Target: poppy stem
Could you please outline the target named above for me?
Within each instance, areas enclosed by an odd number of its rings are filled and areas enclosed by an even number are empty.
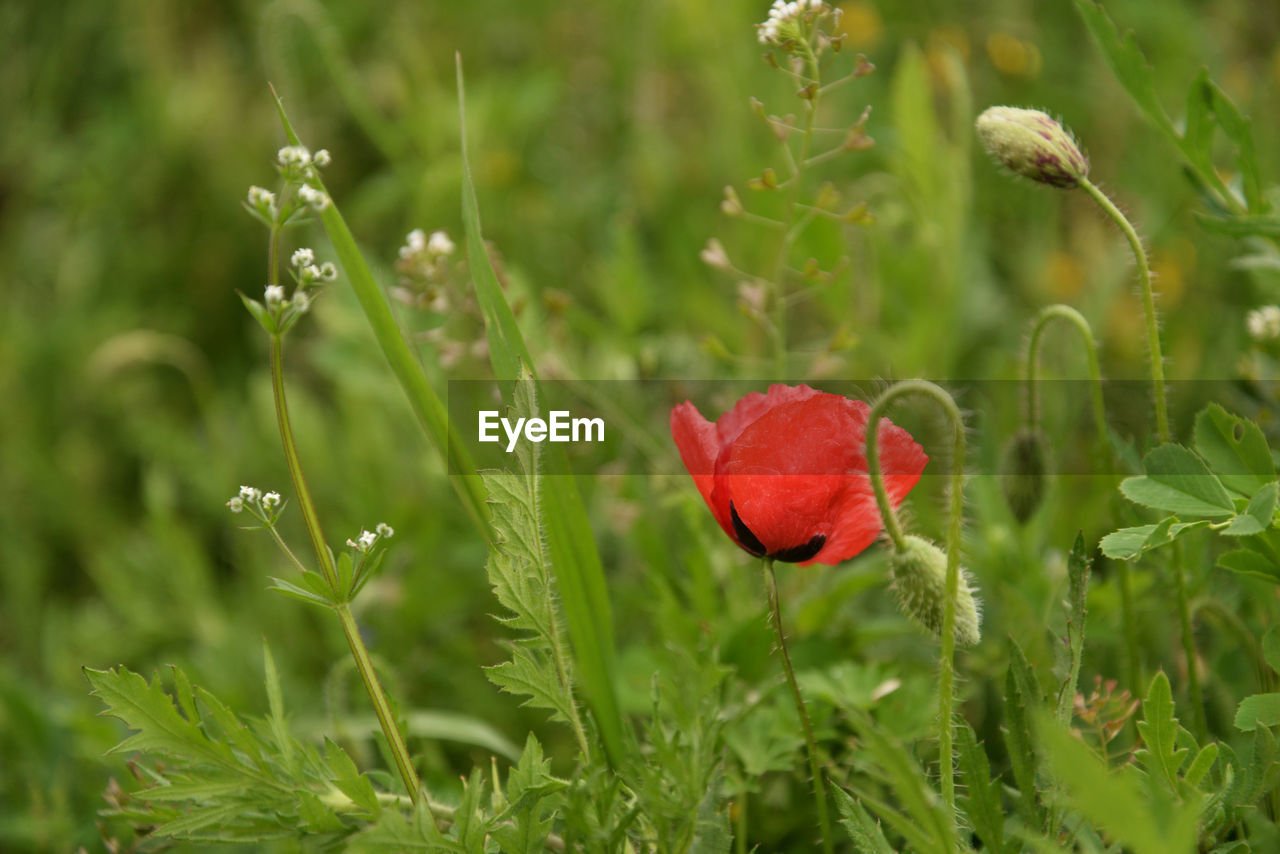
[[[1035,319],[1028,343],[1026,362],[1027,425],[1032,431],[1040,431],[1040,417],[1038,380],[1040,343],[1045,328],[1055,319],[1066,321],[1077,329],[1084,345],[1091,387],[1091,401],[1098,442],[1098,462],[1109,471],[1114,471],[1114,460],[1109,443],[1101,376],[1096,343],[1089,323],[1079,311],[1063,303],[1044,307]],[[1141,661],[1137,636],[1137,622],[1127,561],[1115,561],[1121,601],[1123,629],[1125,638],[1127,679],[1130,685],[1142,684]]]
[[[812,724],[795,676],[783,630],[773,558],[765,557],[763,561],[772,622],[787,679],[805,736],[809,764],[812,777],[815,802],[817,807],[823,850],[827,854],[833,852],[833,844],[825,791],[825,786],[819,762]]]
[[[938,691],[940,776],[943,800],[955,830],[955,793],[953,736],[954,666],[956,605],[959,594],[960,573],[959,558],[963,525],[963,488],[966,441],[962,415],[952,396],[934,383],[917,379],[897,383],[884,392],[871,408],[866,429],[866,452],[869,474],[885,526],[898,552],[905,549],[906,541],[888,498],[878,452],[878,425],[891,403],[903,395],[918,394],[931,398],[944,410],[952,426],[954,437],[950,486],[949,530],[947,539],[945,591],[943,610]]]

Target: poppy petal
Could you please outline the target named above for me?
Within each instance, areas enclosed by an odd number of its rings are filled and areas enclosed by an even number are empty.
[[[670,422],[673,438],[686,468],[692,477],[699,491],[723,529],[737,541],[727,511],[722,516],[712,502],[714,463],[720,449],[716,424],[706,420],[691,402],[686,401],[672,409]]]

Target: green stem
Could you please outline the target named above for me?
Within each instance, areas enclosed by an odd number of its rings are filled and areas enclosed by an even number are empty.
[[[897,398],[911,394],[918,394],[931,398],[945,411],[953,430],[952,470],[950,480],[949,525],[947,543],[946,593],[942,622],[938,694],[940,755],[942,796],[951,822],[954,837],[956,817],[953,734],[955,623],[956,603],[959,593],[959,556],[963,526],[963,486],[966,442],[962,415],[950,394],[940,387],[926,380],[907,380],[896,384],[884,392],[871,408],[866,429],[866,451],[868,471],[886,530],[898,550],[903,550],[905,543],[904,535],[888,498],[880,465],[878,449],[878,426],[888,407]]]
[[[1145,314],[1158,439],[1163,443],[1172,442],[1168,417],[1163,362],[1149,264],[1140,239],[1130,222],[1102,191],[1085,177],[1079,185],[1091,196],[1122,231],[1130,244],[1137,265]],[[1188,691],[1193,708],[1197,737],[1203,741],[1207,733],[1207,728],[1188,599],[1186,578],[1181,558],[1183,552],[1176,541],[1171,555],[1183,649],[1187,662]]]
[[[771,616],[787,679],[805,736],[809,765],[812,776],[815,801],[817,807],[823,850],[826,854],[833,854],[833,842],[825,792],[824,782],[818,759],[817,748],[812,725],[805,703],[797,682],[786,642],[783,628],[773,559],[766,556],[763,560]]]
[[[272,334],[270,341],[270,359],[273,391],[278,425],[287,464],[300,508],[323,575],[334,595],[334,610],[338,615],[355,662],[368,693],[406,790],[416,805],[421,796],[421,785],[412,763],[406,743],[393,714],[387,697],[374,668],[347,601],[340,601],[339,581],[301,465],[291,427],[284,386],[282,358],[282,337]]]
[[[1114,472],[1114,462],[1109,443],[1102,383],[1096,342],[1090,325],[1084,316],[1074,308],[1060,303],[1043,308],[1035,319],[1028,343],[1026,367],[1027,426],[1033,430],[1040,430],[1040,418],[1038,382],[1040,345],[1045,328],[1055,319],[1067,322],[1077,330],[1084,346],[1087,360],[1094,425],[1098,440],[1098,462]],[[1137,636],[1136,610],[1134,606],[1128,561],[1115,561],[1121,600],[1123,630],[1125,638],[1128,682],[1132,687],[1141,684],[1141,659]]]
[[[1150,270],[1146,252],[1138,235],[1129,221],[1119,209],[1099,188],[1086,178],[1082,178],[1080,185],[1098,204],[1123,232],[1131,247],[1137,267],[1143,300],[1156,419],[1157,433],[1161,443],[1167,443],[1172,440],[1169,426],[1162,354]]]

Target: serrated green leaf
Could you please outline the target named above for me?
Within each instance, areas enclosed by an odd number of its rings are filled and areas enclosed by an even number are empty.
[[[261,770],[268,770],[257,740],[234,712],[209,691],[197,686],[195,690],[197,699],[208,711],[225,739],[250,760]]]
[[[1234,722],[1235,728],[1245,731],[1254,731],[1258,726],[1269,727],[1280,724],[1280,693],[1254,694],[1241,701]]]
[[[1222,535],[1235,536],[1250,536],[1261,533],[1271,526],[1278,496],[1280,496],[1280,483],[1272,481],[1259,489],[1250,500],[1244,512],[1233,518],[1228,526],[1221,531]]]
[[[884,835],[878,822],[873,819],[856,799],[839,786],[832,786],[832,793],[841,817],[840,824],[845,827],[859,854],[895,854]]]
[[[151,751],[168,754],[200,762],[206,762],[228,768],[236,768],[238,764],[225,745],[209,741],[195,724],[183,718],[157,677],[148,684],[141,676],[126,669],[96,670],[85,668],[85,673],[93,687],[93,693],[108,706],[104,713],[119,718],[136,732],[109,752]]]
[[[1044,810],[1038,799],[1036,781],[1037,753],[1031,733],[1031,720],[1033,712],[1039,705],[1039,693],[1035,686],[1034,676],[1019,645],[1010,641],[1010,661],[1005,680],[1005,725],[1004,736],[1015,781],[1019,791],[1017,810],[1027,827],[1043,827]]]
[[[911,754],[898,742],[890,738],[869,718],[858,716],[853,720],[866,749],[886,776],[890,788],[907,812],[906,817],[898,814],[865,792],[859,792],[859,799],[902,835],[918,852],[953,852],[956,848],[954,818],[946,814],[936,793],[926,783],[927,777]]]
[[[372,783],[366,775],[362,775],[347,753],[334,740],[325,737],[325,758],[332,776],[333,784],[355,804],[373,816],[377,816],[382,810]]]
[[[195,702],[194,691],[187,675],[178,667],[170,665],[170,670],[174,683],[175,695],[179,706],[188,721],[197,725],[201,719]]]
[[[1194,434],[1196,450],[1205,460],[1226,487],[1244,496],[1254,496],[1260,489],[1276,481],[1275,466],[1267,440],[1255,423],[1228,412],[1218,404],[1212,402],[1198,413],[1195,421]]]
[[[1198,752],[1183,776],[1183,782],[1193,788],[1198,788],[1200,782],[1204,776],[1212,767],[1217,758],[1219,751],[1218,744],[1211,743],[1207,745]]]
[[[544,759],[541,746],[531,732],[518,763],[509,773],[507,783],[507,806],[495,820],[493,835],[501,851],[516,854],[541,854],[546,848],[547,837],[552,828],[555,809],[549,799],[568,785],[550,774],[550,762]]]
[[[1209,90],[1209,75],[1207,70],[1202,69],[1188,91],[1187,98],[1185,125],[1183,136],[1186,153],[1200,171],[1211,169],[1211,147],[1214,128],[1211,94]]]
[[[569,474],[541,478],[540,499],[545,505],[544,527],[550,560],[573,653],[576,673],[610,762],[617,765],[623,758],[623,723],[612,675],[616,672],[612,612],[599,553],[575,479]],[[466,132],[465,92],[460,54],[456,59],[463,178],[462,201],[469,264],[486,329],[494,375],[501,380],[522,378],[527,371],[536,384],[537,371],[484,247],[476,193],[469,165]],[[548,451],[555,472],[569,472],[563,445],[553,444]]]
[[[959,764],[963,779],[965,795],[962,800],[962,806],[974,831],[982,841],[985,851],[1000,852],[1004,850],[1004,814],[999,781],[991,778],[989,763],[986,753],[969,724],[962,720],[956,729]]]
[[[1146,455],[1142,463],[1147,475],[1128,478],[1121,483],[1121,492],[1135,503],[1183,516],[1202,517],[1229,516],[1235,514],[1235,506],[1222,483],[1208,469],[1203,461],[1187,448],[1174,444],[1165,444],[1154,449]]]
[[[485,669],[487,677],[502,690],[528,698],[522,705],[526,705],[551,710],[557,720],[568,722],[573,719],[572,698],[566,695],[558,683],[552,671],[553,666],[539,658],[538,654],[520,646],[512,646],[512,660]]]
[[[1223,554],[1218,557],[1216,566],[1238,574],[1246,575],[1269,581],[1274,584],[1280,584],[1280,566],[1268,557],[1250,549],[1238,549]]]
[[[1135,754],[1150,772],[1158,772],[1172,793],[1178,791],[1178,771],[1185,760],[1188,752],[1186,748],[1176,749],[1178,728],[1168,677],[1161,671],[1153,677],[1143,704],[1143,720],[1136,724],[1146,746]]]

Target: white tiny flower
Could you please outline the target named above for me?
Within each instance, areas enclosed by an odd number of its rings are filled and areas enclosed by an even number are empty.
[[[279,506],[281,502],[281,497],[279,493],[275,492],[268,492],[263,495],[262,500],[263,506],[269,508]]]
[[[231,498],[226,504],[230,511],[237,514],[243,511],[244,507],[244,500],[238,495]]]
[[[378,536],[385,539],[391,538],[394,534],[394,530],[387,523],[380,523],[376,526],[375,530]]]
[[[292,253],[291,260],[291,264],[296,267],[300,268],[305,267],[314,263],[314,253],[312,249],[308,248],[299,248]]]
[[[259,500],[261,496],[261,491],[254,487],[242,485],[240,488],[238,497],[244,501],[255,502]]]
[[[1246,317],[1246,327],[1251,337],[1258,341],[1272,340],[1280,337],[1280,306],[1274,305],[1267,305],[1255,310],[1250,311]]]
[[[275,193],[257,186],[250,186],[248,193],[248,201],[250,205],[256,208],[271,207],[275,202]]]
[[[427,251],[432,254],[444,256],[451,255],[455,249],[455,245],[444,230],[437,230],[432,233],[426,245]]]
[[[282,148],[278,152],[278,161],[281,166],[307,166],[311,161],[311,155],[308,149],[303,146],[287,146]]]
[[[334,281],[337,277],[337,269],[333,262],[324,262],[319,269],[319,279],[326,281]]]
[[[345,544],[351,548],[359,549],[360,547],[358,543],[354,540],[349,537]]]
[[[359,537],[360,550],[364,551],[373,546],[377,540],[377,535],[374,533],[363,529]]]
[[[302,185],[298,191],[298,199],[308,206],[317,211],[325,209],[329,203],[329,198],[325,193],[308,185]]]
[[[330,153],[325,149],[320,149],[315,152],[311,161],[318,167],[325,167],[329,165],[331,161]]]
[[[283,303],[285,299],[285,291],[282,285],[270,285],[265,288],[264,295],[265,302],[270,309]]]
[[[413,229],[406,237],[406,242],[399,250],[399,257],[403,258],[407,258],[422,251],[426,246],[426,237],[425,232],[421,229]]]
[[[294,294],[291,304],[299,313],[305,313],[309,311],[311,299],[306,292],[300,290]]]
[[[321,269],[317,266],[313,264],[310,264],[301,270],[301,275],[304,281],[311,281],[321,279],[322,275]]]

